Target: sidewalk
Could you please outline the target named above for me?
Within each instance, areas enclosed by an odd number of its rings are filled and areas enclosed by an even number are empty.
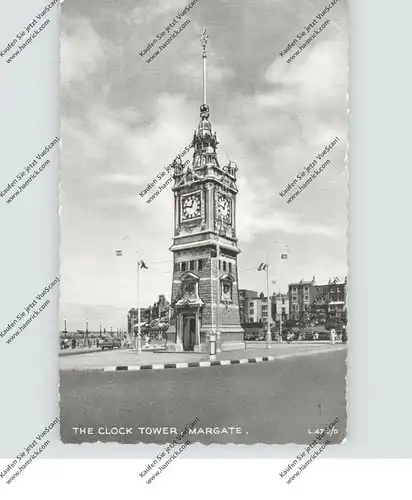
[[[204,353],[184,352],[137,352],[133,350],[106,351],[98,356],[86,356],[82,358],[76,356],[75,359],[65,357],[60,360],[60,370],[65,371],[89,370],[94,371],[114,371],[182,368],[201,367],[221,365],[251,363],[281,359],[293,356],[300,356],[320,354],[345,349],[346,345],[338,344],[333,345],[329,344],[307,345],[277,344],[268,349],[264,348],[249,348],[245,350],[229,351],[217,354],[212,361],[209,355]]]
[[[59,356],[66,356],[73,355],[90,353],[102,351],[102,348],[93,347],[91,348],[80,348],[70,349],[72,348],[66,349],[60,349],[59,354]]]

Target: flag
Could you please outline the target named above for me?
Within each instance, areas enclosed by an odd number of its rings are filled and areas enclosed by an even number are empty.
[[[261,263],[258,268],[257,270],[259,271],[263,271],[267,269],[267,264],[263,263]]]
[[[281,255],[281,259],[287,259],[288,257],[287,253],[282,253]]]
[[[122,256],[122,250],[121,249],[117,249],[116,252],[116,256]]]
[[[147,265],[146,264],[142,259],[140,262],[140,268],[148,269]]]

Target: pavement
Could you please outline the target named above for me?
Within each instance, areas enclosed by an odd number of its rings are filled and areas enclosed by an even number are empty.
[[[64,371],[71,370],[102,370],[109,371],[176,368],[201,367],[243,362],[254,362],[271,361],[291,356],[312,355],[326,353],[332,351],[342,350],[347,347],[342,344],[315,344],[311,343],[291,344],[272,344],[270,348],[250,347],[244,350],[229,351],[218,353],[212,363],[209,355],[204,353],[184,352],[163,352],[143,351],[139,353],[130,349],[108,350],[96,352],[80,353],[76,356],[60,356],[60,370]]]
[[[295,355],[290,351],[291,346],[279,346],[277,362],[219,366],[208,369],[148,370],[137,372],[123,372],[61,371],[60,378],[61,439],[65,443],[100,442],[168,444],[174,439],[173,435],[198,418],[193,435],[186,435],[188,440],[205,444],[284,444],[289,443],[310,444],[316,436],[316,430],[324,427],[338,418],[334,434],[328,437],[333,444],[341,443],[346,435],[346,346],[330,346],[321,353],[295,351]],[[82,356],[63,357],[60,361],[79,360]],[[106,353],[85,355],[102,360]],[[120,356],[127,354],[121,352],[106,354]]]
[[[93,348],[79,348],[71,349],[73,348],[65,349],[60,349],[59,354],[59,356],[63,356],[76,355],[90,353],[99,352],[103,349],[95,347],[91,347]]]

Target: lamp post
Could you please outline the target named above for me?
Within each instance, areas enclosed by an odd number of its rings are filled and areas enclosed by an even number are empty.
[[[64,320],[64,333],[67,334],[67,321],[65,317]]]
[[[141,352],[141,318],[140,297],[140,265],[138,257],[138,253],[136,250],[136,255],[137,277],[137,299],[138,321],[138,332],[136,342],[136,348],[137,352]]]
[[[279,291],[280,309],[280,322],[279,329],[280,343],[282,340],[282,297],[280,288],[279,286]]]
[[[269,293],[269,260],[268,253],[267,251],[266,260],[266,281],[267,303],[267,330],[266,334],[267,340],[267,347],[269,350],[270,346],[270,340],[271,334],[270,327],[271,311],[269,307],[269,298],[270,300]]]
[[[279,293],[280,309],[279,322],[280,320],[279,331],[279,341],[282,342],[282,296],[281,291],[279,286]],[[280,256],[281,260],[287,260],[288,258],[288,254],[290,249],[288,245],[285,245],[282,251],[281,250]],[[275,240],[271,243],[276,243],[274,244],[280,243],[279,241]],[[277,281],[272,282],[275,284],[276,282]]]
[[[136,284],[136,293],[137,311],[138,315],[137,320],[138,331],[136,339],[136,351],[141,353],[141,318],[140,295],[140,271],[141,263],[139,260],[139,255],[136,249],[136,272],[137,270],[136,279],[137,277]],[[132,315],[132,328],[133,336],[135,331],[134,328],[135,327],[134,322],[134,316]],[[122,256],[122,250],[120,249],[115,251],[117,256]],[[129,236],[128,235],[121,237],[121,242],[127,239],[130,240]]]

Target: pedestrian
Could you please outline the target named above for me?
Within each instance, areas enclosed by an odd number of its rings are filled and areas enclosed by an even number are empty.
[[[72,340],[72,349],[75,349],[76,347],[76,340],[74,337]]]

